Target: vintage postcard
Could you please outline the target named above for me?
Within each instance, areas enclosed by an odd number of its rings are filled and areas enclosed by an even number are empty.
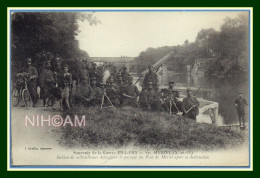
[[[15,170],[252,170],[252,126],[253,122],[252,113],[252,67],[253,63],[252,48],[252,8],[8,8],[8,139],[8,170]]]

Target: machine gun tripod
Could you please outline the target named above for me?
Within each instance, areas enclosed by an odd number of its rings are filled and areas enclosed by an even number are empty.
[[[102,97],[101,104],[100,108],[102,109],[106,107],[113,107],[115,110],[115,108],[110,99],[106,93],[106,88],[105,87],[106,85],[105,84],[101,84],[101,87],[103,91],[102,94],[103,92]],[[104,106],[105,104],[105,97],[107,99],[110,105],[111,106]]]

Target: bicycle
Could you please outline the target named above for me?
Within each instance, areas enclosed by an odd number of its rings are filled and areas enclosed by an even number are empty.
[[[19,78],[17,84],[16,82],[16,87],[13,89],[12,94],[12,105],[14,106],[18,106],[21,100],[22,101],[23,101],[25,107],[28,109],[28,107],[32,107],[32,103],[33,104],[31,96],[28,89],[27,81],[29,81],[28,77],[29,78],[27,73],[21,73],[17,74],[17,77],[22,77],[20,78]]]

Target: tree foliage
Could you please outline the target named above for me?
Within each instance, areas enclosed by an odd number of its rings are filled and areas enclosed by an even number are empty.
[[[91,24],[95,24],[98,22],[92,14],[88,14],[76,12],[17,12],[12,14],[11,34],[12,42],[11,44],[12,48],[12,61],[17,62],[21,61],[26,58],[29,57],[35,58],[38,54],[50,53],[54,55],[58,55],[63,58],[72,58],[87,57],[88,55],[86,52],[79,49],[79,44],[76,38],[78,32],[78,20],[87,20]]]
[[[146,65],[154,63],[169,52],[174,50],[175,54],[170,60],[169,58],[169,63],[173,65],[174,70],[184,70],[186,65],[193,65],[196,59],[209,59],[206,61],[205,72],[212,74],[224,74],[226,75],[234,73],[240,73],[247,72],[248,68],[248,16],[240,15],[236,18],[228,18],[224,19],[224,22],[219,31],[212,28],[208,29],[203,29],[198,32],[195,42],[190,42],[187,40],[185,40],[183,45],[169,47],[153,48],[149,48],[145,51],[140,53],[140,54],[135,60],[135,62],[141,65],[145,63]]]

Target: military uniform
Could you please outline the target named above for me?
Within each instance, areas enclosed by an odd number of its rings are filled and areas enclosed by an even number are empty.
[[[239,119],[239,123],[241,127],[243,123],[243,126],[245,126],[245,108],[247,104],[248,106],[248,104],[245,98],[243,97],[237,97],[234,103],[236,104],[238,117]]]
[[[200,104],[198,100],[197,100],[195,96],[189,95],[187,97],[183,99],[182,108],[183,106],[184,116],[191,118],[191,119],[196,121],[196,117],[199,113],[199,109],[198,108]],[[187,111],[190,110],[189,112]]]
[[[39,83],[42,90],[42,95],[45,102],[45,98],[46,98],[51,95],[52,90],[55,85],[55,81],[54,72],[50,69],[52,68],[45,68],[41,73],[39,79]]]
[[[127,85],[126,85],[121,92],[122,94],[122,102],[121,106],[130,106],[137,107],[137,101],[136,99],[139,94],[139,91],[137,87],[131,83]]]
[[[76,105],[82,105],[86,106],[89,105],[92,96],[91,95],[93,92],[91,86],[87,83],[88,82],[84,83],[83,82],[78,85],[77,89],[73,98],[75,106]]]
[[[37,90],[37,85],[38,73],[35,67],[30,66],[26,68],[25,67],[24,72],[28,73],[28,77],[31,79],[27,81],[27,86],[33,102],[35,105],[37,102],[38,97]]]
[[[153,84],[153,88],[156,90],[158,90],[158,78],[157,74],[152,71],[148,71],[150,72],[146,73],[143,81],[143,87],[144,89],[148,87],[148,82],[152,82]]]
[[[114,106],[120,106],[120,102],[119,95],[120,93],[119,88],[115,83],[111,82],[110,82],[106,89],[106,91],[107,95]],[[109,102],[105,100],[106,104],[107,103]]]
[[[169,112],[170,107],[171,107],[171,111],[174,112],[183,112],[182,107],[182,103],[179,99],[179,91],[174,90],[173,88],[171,89],[172,88],[168,88],[166,89],[162,89],[161,92],[161,97],[164,103],[163,106],[164,109]],[[171,102],[173,103],[170,103]]]
[[[161,111],[162,109],[161,104],[160,97],[159,93],[155,90],[150,88],[151,89],[146,89],[141,92],[139,97],[139,101],[140,107],[146,110],[157,111]]]

